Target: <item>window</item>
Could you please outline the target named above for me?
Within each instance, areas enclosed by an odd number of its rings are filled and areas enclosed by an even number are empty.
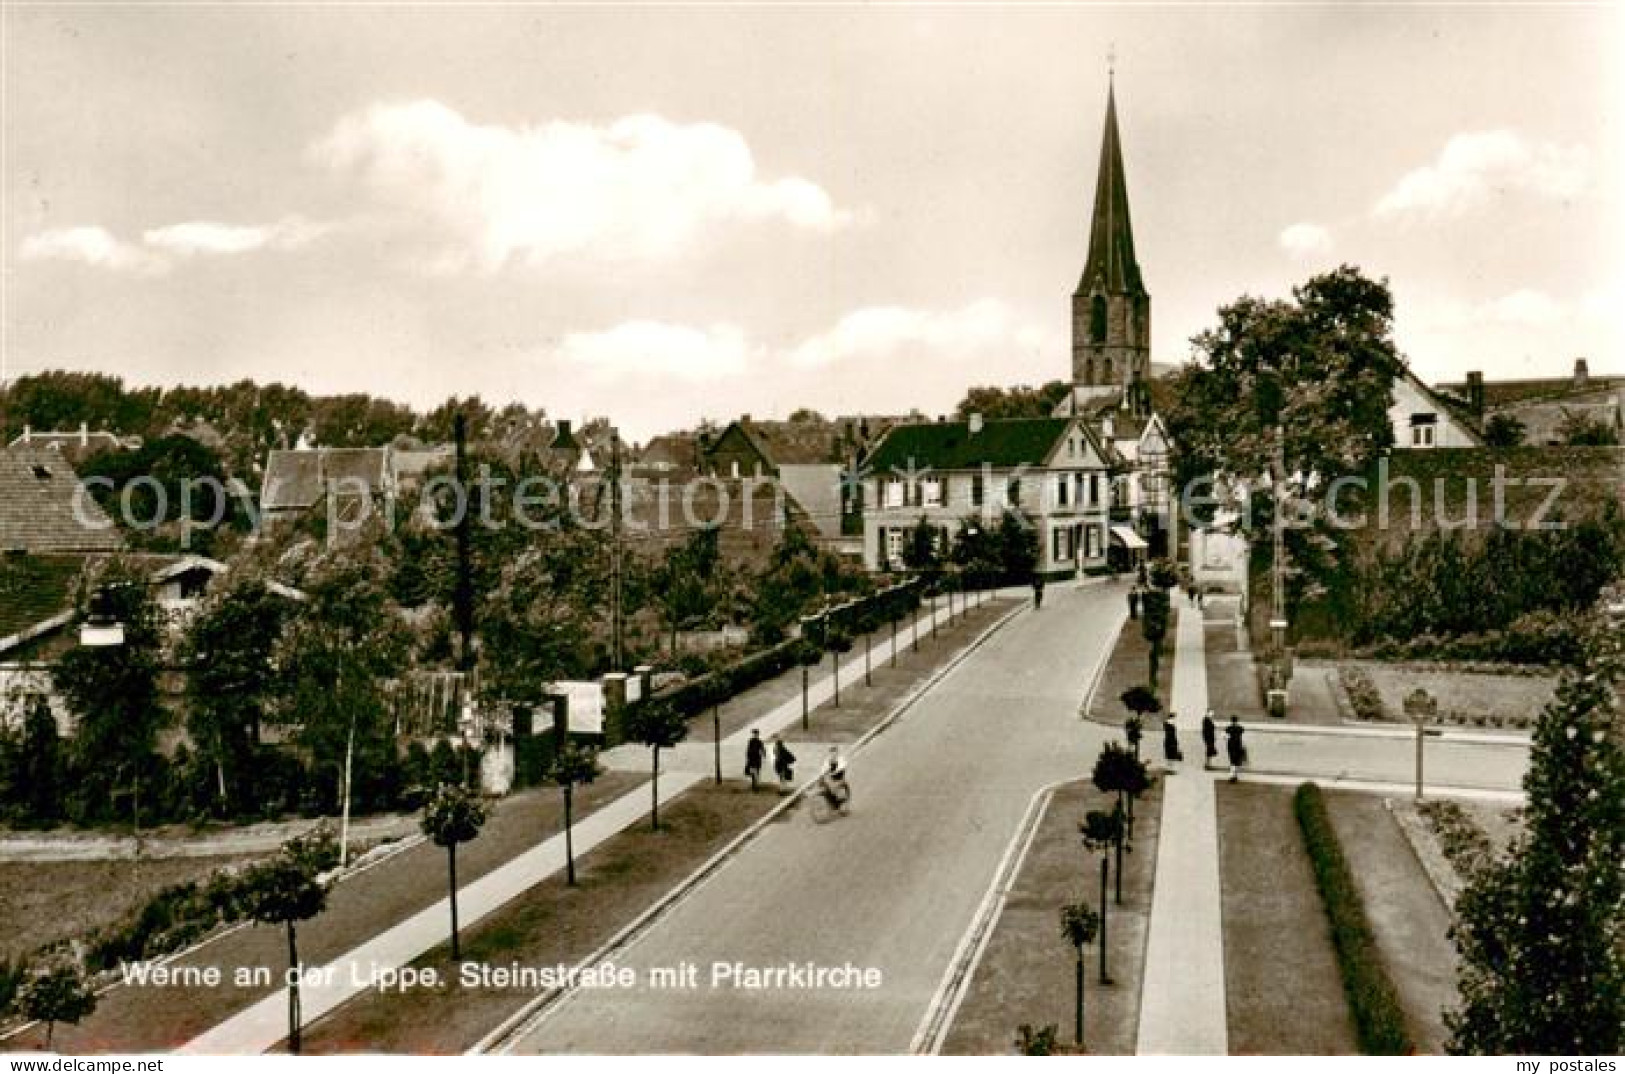
[[[738,460],[736,459],[731,461],[730,466],[730,473],[732,478],[737,479],[740,477],[740,468]]]
[[[983,485],[983,478],[981,474],[975,474],[971,476],[970,493],[970,506],[979,507],[983,505],[984,492]]]
[[[1096,343],[1102,343],[1106,340],[1107,330],[1107,302],[1103,295],[1096,294],[1091,300],[1090,333],[1091,340]]]
[[[891,479],[885,482],[883,498],[883,505],[888,508],[899,508],[905,506],[905,486],[901,480]]]
[[[920,487],[920,502],[922,506],[941,506],[943,501],[943,485],[941,479],[935,478],[929,478],[921,480]]]
[[[888,528],[884,530],[885,539],[886,559],[888,563],[893,564],[901,563],[903,556],[903,541],[904,537],[903,530],[899,528]]]
[[[1090,525],[1084,530],[1084,546],[1086,558],[1092,559],[1100,557],[1100,545],[1101,535],[1100,526]]]
[[[1411,427],[1411,443],[1413,447],[1430,447],[1435,445],[1435,430],[1437,419],[1437,415],[1433,413],[1416,413],[1411,415],[1410,421]]]
[[[1081,473],[1072,474],[1072,479],[1074,483],[1074,501],[1079,507],[1086,506],[1088,502],[1086,498],[1087,487],[1085,483],[1085,476]]]
[[[1100,503],[1099,473],[1091,473],[1089,476],[1089,493],[1088,498],[1091,505],[1096,505]]]
[[[1069,500],[1069,487],[1070,483],[1068,475],[1062,474],[1055,477],[1056,499],[1057,506],[1062,507],[1068,506]]]
[[[1008,480],[1006,491],[1006,505],[1012,507],[1019,507],[1021,499],[1021,485],[1019,477],[1013,477]]]
[[[1073,437],[1069,437],[1067,443],[1067,449],[1068,457],[1075,457],[1076,453],[1076,439]]]

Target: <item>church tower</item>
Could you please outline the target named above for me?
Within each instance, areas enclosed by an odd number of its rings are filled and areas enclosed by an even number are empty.
[[[1120,392],[1124,386],[1145,383],[1149,377],[1150,345],[1150,298],[1144,287],[1135,251],[1112,86],[1109,90],[1086,264],[1072,300],[1072,376],[1077,400]]]

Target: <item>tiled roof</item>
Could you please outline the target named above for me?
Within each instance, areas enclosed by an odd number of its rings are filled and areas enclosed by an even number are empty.
[[[37,626],[73,605],[73,586],[87,557],[79,556],[2,555],[0,559],[0,641]]]
[[[29,444],[0,449],[0,551],[20,549],[32,553],[94,551],[110,551],[122,548],[125,542],[113,523],[82,487],[72,467],[58,452]]]
[[[1572,376],[1552,378],[1509,380],[1486,380],[1483,385],[1484,401],[1487,411],[1528,402],[1565,400],[1574,397],[1583,397],[1594,394],[1607,394],[1625,385],[1625,376],[1607,376],[1591,375],[1584,385],[1577,386]],[[1439,389],[1464,399],[1468,397],[1470,389],[1464,381],[1437,385]]]
[[[929,467],[936,470],[975,469],[985,464],[1001,468],[1042,465],[1072,423],[1070,418],[987,420],[980,431],[972,436],[966,421],[898,425],[889,431],[866,462],[866,467],[876,473]]]
[[[750,435],[766,459],[775,466],[835,463],[840,461],[839,440],[837,430],[831,425],[813,422],[741,421],[739,426]]]
[[[281,510],[309,508],[322,500],[328,483],[343,481],[339,491],[354,494],[361,484],[374,494],[386,487],[389,467],[389,450],[384,448],[320,448],[316,449],[272,450],[269,455],[262,487],[262,510]]]

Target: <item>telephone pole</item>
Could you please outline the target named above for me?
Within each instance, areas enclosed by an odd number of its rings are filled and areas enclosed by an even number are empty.
[[[470,516],[473,506],[468,480],[466,450],[466,417],[460,410],[454,417],[454,434],[457,478],[461,510],[455,533],[456,538],[457,570],[453,602],[455,622],[460,638],[458,665],[460,671],[467,673],[474,668],[473,639],[474,626],[473,589],[471,555]]]
[[[610,653],[612,670],[620,670],[623,662],[623,584],[620,449],[619,438],[612,427],[609,432],[611,443],[610,489],[611,519]]]

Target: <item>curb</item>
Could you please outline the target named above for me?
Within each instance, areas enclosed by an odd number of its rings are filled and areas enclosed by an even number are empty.
[[[634,944],[639,938],[700,888],[765,829],[798,804],[819,779],[815,775],[753,823],[592,953],[576,963],[574,977]],[[557,1006],[576,992],[575,988],[561,987],[542,992],[465,1051],[464,1055],[507,1054],[513,1043],[543,1022]],[[941,667],[911,689],[884,718],[850,746],[848,755],[855,756],[867,743],[902,717],[929,691],[1027,607],[1019,605],[996,620]]]
[[[1020,872],[1056,789],[1075,780],[1062,779],[1040,788],[1031,798],[1027,811],[1012,837],[984,897],[957,948],[909,1047],[909,1055],[938,1055],[952,1026],[1003,911],[1011,885]]]

